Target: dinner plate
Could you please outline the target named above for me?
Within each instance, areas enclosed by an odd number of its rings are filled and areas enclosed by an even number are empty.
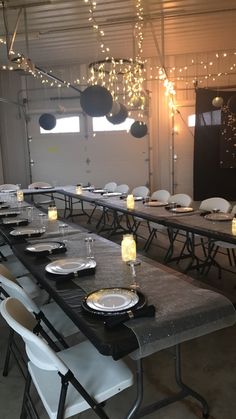
[[[57,250],[66,248],[65,247],[65,244],[60,242],[36,242],[38,243],[34,243],[27,246],[25,250],[31,253],[42,253],[47,252],[48,254],[52,253]]]
[[[107,192],[109,193],[104,193],[103,196],[104,197],[108,196],[107,197],[119,196],[123,194],[119,192]]]
[[[10,205],[5,203],[1,204],[0,205],[0,209],[5,209],[10,207]]]
[[[26,219],[9,218],[5,218],[3,221],[3,224],[6,225],[16,226],[21,225],[26,225],[28,224],[28,220]]]
[[[176,208],[171,208],[170,211],[176,213],[186,213],[193,212],[194,210],[193,208],[189,207],[178,207]]]
[[[104,193],[107,191],[103,189],[95,189],[91,192],[96,193]]]
[[[5,217],[9,216],[11,217],[16,216],[20,214],[20,211],[12,210],[0,210],[0,217]]]
[[[105,288],[97,290],[87,295],[82,302],[82,307],[87,313],[96,317],[119,316],[126,313],[130,310],[134,311],[138,310],[142,308],[147,304],[147,300],[144,294],[139,291],[134,291],[129,288],[117,288]]]
[[[53,274],[62,275],[67,275],[71,273],[75,273],[81,270],[86,269],[95,268],[96,266],[96,261],[92,259],[80,258],[65,258],[67,259],[63,259],[55,261],[51,263],[46,266],[46,271]]]
[[[126,310],[134,306],[138,302],[139,298],[137,294],[133,291],[129,289],[117,288],[110,288],[106,289],[101,289],[92,293],[87,297],[86,302],[89,307],[96,310],[101,311],[113,312],[114,311]]]
[[[43,229],[39,229],[24,227],[20,228],[17,228],[11,231],[10,234],[11,235],[16,237],[25,236],[29,237],[32,236],[37,236],[42,234],[46,231]]]
[[[219,213],[212,213],[205,215],[205,219],[213,221],[231,221],[233,219],[233,215],[231,214],[223,213],[217,212]]]
[[[16,189],[2,189],[4,190],[0,190],[0,193],[9,193],[16,192]]]
[[[151,202],[147,202],[143,205],[150,207],[158,207],[165,206],[169,203],[165,202],[155,201],[149,201]]]

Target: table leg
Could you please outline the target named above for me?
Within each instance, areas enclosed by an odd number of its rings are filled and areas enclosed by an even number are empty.
[[[164,398],[163,399],[146,406],[140,408],[142,403],[143,395],[143,375],[142,360],[136,360],[136,369],[137,391],[136,399],[126,418],[127,419],[135,418],[135,419],[143,417],[156,411],[170,404],[183,399],[188,396],[192,396],[194,398],[199,401],[202,406],[202,414],[203,418],[209,418],[209,408],[207,403],[205,399],[198,393],[185,384],[183,383],[181,371],[181,360],[180,345],[175,345],[175,376],[176,382],[180,389],[180,391],[172,396]]]

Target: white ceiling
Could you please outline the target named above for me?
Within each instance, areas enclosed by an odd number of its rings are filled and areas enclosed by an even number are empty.
[[[19,23],[13,49],[29,57],[38,66],[55,64],[86,63],[100,59],[105,58],[100,51],[98,39],[89,20],[89,4],[82,0],[4,0],[5,13],[9,35],[14,32],[18,14],[20,13]],[[183,54],[216,51],[232,50],[235,48],[236,6],[236,0],[180,0],[176,1],[166,0],[143,0],[144,12],[144,29],[143,58],[158,56],[158,49],[166,55]],[[94,16],[99,27],[105,33],[104,42],[110,49],[110,56],[128,58],[134,56],[134,27],[136,20],[136,0],[97,0],[97,5]],[[5,37],[6,31],[3,16],[3,7],[0,0],[0,37]],[[4,63],[6,59],[6,46],[1,46],[0,51],[0,62]]]

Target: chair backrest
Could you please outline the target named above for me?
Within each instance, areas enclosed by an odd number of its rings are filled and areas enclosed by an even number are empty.
[[[49,188],[52,186],[52,185],[46,182],[35,182],[29,185],[28,186],[29,189],[42,188],[46,187]]]
[[[17,283],[17,281],[15,277],[8,269],[3,263],[0,263],[0,275],[1,275],[15,283]]]
[[[210,211],[214,209],[220,210],[222,212],[229,212],[231,205],[228,201],[223,198],[219,197],[213,197],[203,200],[201,203],[199,209],[203,210]]]
[[[168,203],[174,202],[179,205],[186,207],[190,206],[192,202],[192,198],[189,195],[180,193],[180,194],[171,195],[168,200]]]
[[[236,205],[234,205],[231,211],[232,214],[236,216]]]
[[[19,186],[20,185],[12,184],[4,184],[0,185],[0,191],[9,190],[13,190],[15,191],[20,189]]]
[[[132,191],[132,195],[137,197],[141,196],[139,197],[146,198],[148,196],[150,191],[149,190],[146,186],[137,186],[139,187],[135,187]]]
[[[168,200],[170,196],[170,195],[169,191],[165,190],[158,190],[154,192],[153,192],[151,196],[151,200],[155,200],[163,202],[168,202]]]
[[[18,285],[15,281],[8,278],[1,274],[0,275],[0,285],[2,289],[6,292],[8,296],[16,298],[24,304],[30,312],[39,313],[40,309],[28,295],[23,288]]]
[[[9,297],[2,302],[0,307],[1,313],[3,317],[11,328],[22,337],[25,343],[27,355],[32,363],[41,369],[60,372],[64,375],[68,372],[68,368],[42,338],[33,333],[34,327],[36,326],[37,322],[34,317],[22,303],[22,302],[15,298]]]
[[[114,182],[110,182],[106,184],[105,183],[104,189],[108,191],[109,192],[114,192],[116,190],[117,186],[118,185]]]
[[[129,186],[126,184],[120,184],[122,185],[118,185],[115,190],[115,192],[118,192],[126,194],[129,192]]]

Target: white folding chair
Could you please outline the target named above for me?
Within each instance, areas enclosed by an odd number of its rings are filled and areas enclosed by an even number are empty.
[[[58,345],[54,342],[58,342],[64,347],[68,347],[68,346],[64,338],[74,334],[78,332],[78,329],[75,325],[55,302],[52,302],[39,306],[34,302],[21,286],[20,286],[14,281],[0,274],[0,287],[1,295],[5,297],[5,298],[9,296],[16,298],[24,304],[29,311],[33,313],[38,322],[38,326],[41,333],[54,348],[58,351]],[[8,375],[10,356],[12,353],[16,361],[18,361],[17,347],[14,343],[14,337],[12,333],[10,333],[7,347],[7,351],[3,371],[4,376]],[[17,362],[22,373],[24,374],[24,370],[19,362]]]
[[[118,192],[124,194],[128,194],[129,190],[129,186],[126,184],[121,184],[117,186],[115,190],[115,192]]]
[[[16,191],[20,189],[19,185],[15,184],[4,184],[0,185],[0,192],[3,191]]]
[[[224,253],[225,250],[226,252],[230,266],[236,266],[236,255],[235,253],[236,249],[236,245],[232,243],[221,241],[216,241],[218,240],[214,241],[211,241],[208,251],[208,257],[206,263],[206,269],[202,269],[204,274],[208,274],[212,265],[215,265],[218,269],[218,277],[221,278],[221,274],[222,268],[220,264],[216,259],[218,252]],[[234,217],[236,213],[236,205],[234,205],[231,211],[232,216]],[[224,212],[226,211],[222,211],[220,212]],[[226,204],[225,207],[226,209]]]
[[[54,200],[53,193],[48,194],[42,194],[44,195],[44,199],[42,196],[42,199],[35,201],[34,197],[32,197],[32,201],[34,202],[35,206],[39,207],[44,205],[48,205],[55,201]],[[28,189],[32,189],[49,188],[51,187],[52,189],[52,185],[51,184],[46,182],[38,181],[39,182],[34,182],[28,185]],[[50,199],[45,199],[45,195],[48,198]],[[36,197],[39,198],[39,196]]]
[[[103,419],[109,419],[101,405],[104,401],[119,393],[133,384],[133,376],[130,370],[123,361],[114,361],[111,357],[101,355],[89,341],[85,341],[69,348],[56,353],[48,345],[41,337],[34,334],[35,326],[35,320],[31,313],[27,311],[23,304],[14,298],[8,298],[1,305],[1,313],[10,327],[22,337],[25,343],[27,355],[29,359],[28,366],[28,373],[23,400],[21,415],[22,418],[34,411],[36,418],[35,408],[30,396],[31,382],[33,382],[39,396],[50,419],[64,419],[78,414],[91,408],[97,416]]]
[[[150,221],[149,226],[150,233],[144,248],[146,252],[149,248],[155,236],[156,237],[157,237],[157,233],[167,233],[169,236],[170,241],[171,239],[171,243],[167,251],[165,258],[166,261],[168,261],[172,254],[173,244],[179,234],[186,236],[185,232],[181,232],[180,230],[171,231],[164,226],[160,224],[152,222],[151,223]],[[181,193],[173,195],[170,195],[168,191],[156,191],[156,196],[160,196],[162,199],[166,197],[167,197],[167,201],[163,202],[172,203],[185,207],[189,207],[190,206],[192,202],[192,198],[187,194]],[[169,194],[169,197],[166,195]]]
[[[201,245],[202,250],[205,258],[207,257],[206,245],[208,244],[208,252],[209,256],[208,260],[214,261],[210,256],[211,251],[213,251],[212,242],[208,242],[205,238],[206,237],[191,233],[187,233],[185,242],[180,253],[177,263],[182,259],[188,257],[188,255],[192,257],[192,261],[196,261],[197,262],[196,266],[199,270],[200,268],[199,258],[195,256],[196,254],[195,250],[197,246]],[[199,209],[203,215],[208,212],[217,211],[225,213],[229,212],[231,205],[228,201],[223,198],[219,197],[214,197],[203,200],[200,204]],[[194,267],[191,262],[190,265],[186,268],[186,272]],[[206,266],[203,264],[202,274]],[[186,255],[184,253],[187,248],[188,252]],[[210,268],[210,263],[209,268],[205,272],[207,274]]]
[[[106,218],[108,220],[109,218],[108,213],[105,207],[102,207],[98,205],[95,205],[93,209],[91,214],[88,219],[88,223],[90,223],[94,213],[96,209],[98,209],[102,211],[102,213],[96,225],[97,230],[102,222],[104,226],[106,222]],[[117,185],[115,182],[108,182],[110,183],[106,183],[103,188],[106,192],[115,192]]]

